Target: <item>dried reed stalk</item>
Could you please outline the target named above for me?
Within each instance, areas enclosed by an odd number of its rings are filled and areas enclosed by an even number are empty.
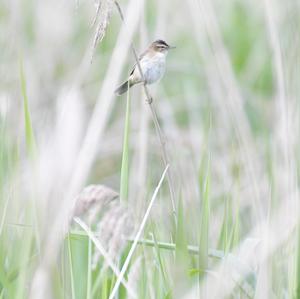
[[[125,273],[127,270],[132,257],[136,248],[138,244],[138,242],[144,230],[146,223],[148,219],[155,200],[157,196],[159,190],[168,171],[169,165],[167,165],[156,188],[154,192],[150,202],[144,216],[140,225],[137,232],[131,247],[124,263],[121,270],[116,282],[110,294],[109,299],[113,299],[115,296],[117,292],[121,282],[124,277]]]
[[[170,165],[169,161],[169,157],[167,153],[166,146],[166,141],[159,123],[155,107],[153,101],[153,99],[148,89],[142,72],[141,67],[137,53],[133,44],[132,42],[131,44],[131,49],[133,53],[134,57],[140,73],[144,83],[143,86],[144,91],[146,96],[146,101],[148,104],[151,111],[152,116],[161,147],[162,154],[162,158],[164,163],[164,166]],[[176,220],[175,196],[174,187],[170,170],[166,173],[170,194],[172,207],[172,211]],[[124,17],[120,6],[118,2],[119,1],[115,1],[115,4],[119,13],[121,20],[124,21]]]

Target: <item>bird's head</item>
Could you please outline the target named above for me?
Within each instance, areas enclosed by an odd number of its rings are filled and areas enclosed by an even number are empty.
[[[172,49],[176,48],[169,45],[164,41],[160,39],[161,40],[157,40],[152,43],[150,47],[153,50],[157,52],[164,53],[166,54],[170,49]]]

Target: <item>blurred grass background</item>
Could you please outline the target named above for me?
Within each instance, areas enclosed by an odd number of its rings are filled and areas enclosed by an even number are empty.
[[[0,294],[0,298],[108,298],[120,274],[112,272],[106,257],[95,253],[100,251],[93,240],[80,227],[73,225],[66,230],[76,194],[88,184],[102,184],[121,192],[122,204],[100,210],[96,223],[87,222],[111,257],[117,268],[121,271],[144,213],[164,170],[160,146],[142,88],[137,86],[130,92],[126,111],[126,96],[117,99],[112,95],[115,85],[126,77],[135,59],[122,39],[121,28],[134,32],[132,40],[138,52],[142,52],[152,40],[161,38],[178,48],[168,54],[166,74],[160,83],[150,87],[161,127],[164,133],[176,195],[176,222],[173,217],[167,180],[160,189],[140,241],[125,273],[126,287],[121,283],[116,298],[300,298],[299,201],[299,45],[300,1],[265,0],[261,1],[221,0],[119,1],[126,17],[127,6],[137,15],[138,23],[123,24],[112,0],[103,0],[94,27],[93,20],[97,14],[97,1],[20,0],[0,1]],[[93,41],[99,28],[104,28],[103,37],[93,49]],[[112,60],[114,51],[126,57],[125,62]],[[112,72],[108,72],[112,62]]]

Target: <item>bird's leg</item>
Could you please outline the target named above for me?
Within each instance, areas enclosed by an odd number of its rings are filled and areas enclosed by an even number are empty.
[[[146,102],[150,105],[151,105],[153,101],[153,98],[151,97],[148,99],[147,97]]]
[[[146,95],[146,102],[150,105],[152,104],[153,100],[152,96],[149,94],[148,90],[146,84],[147,86],[146,80],[144,80],[143,83],[145,89]]]

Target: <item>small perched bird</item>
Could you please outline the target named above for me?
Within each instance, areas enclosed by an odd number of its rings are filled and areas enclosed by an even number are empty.
[[[169,50],[176,47],[172,47],[162,40],[155,40],[149,47],[139,58],[139,61],[143,76],[141,76],[139,68],[137,64],[134,67],[129,76],[128,80],[123,83],[115,90],[115,94],[120,95],[128,91],[126,90],[136,84],[143,82],[143,78],[146,84],[151,84],[156,82],[161,79],[165,71],[166,60],[166,56]]]

